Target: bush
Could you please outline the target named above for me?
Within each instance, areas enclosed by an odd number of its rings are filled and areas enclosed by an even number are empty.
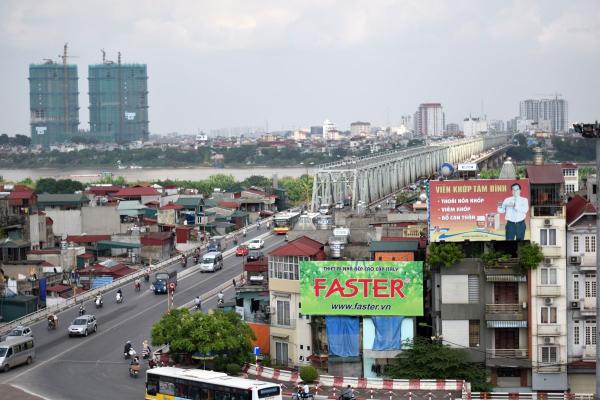
[[[241,367],[238,365],[233,363],[229,363],[226,367],[226,370],[229,375],[235,376],[239,375],[241,371]]]
[[[269,355],[264,355],[262,360],[260,362],[261,365],[265,367],[270,367],[271,365],[271,360]]]
[[[317,371],[314,367],[310,366],[304,366],[300,368],[300,377],[303,381],[308,383],[313,382],[317,379],[319,375]]]

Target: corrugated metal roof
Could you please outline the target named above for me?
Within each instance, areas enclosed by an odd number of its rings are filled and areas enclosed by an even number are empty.
[[[89,201],[87,197],[82,194],[55,194],[43,193],[38,195],[38,205],[42,206],[48,204],[79,204],[86,203]]]
[[[564,177],[560,165],[554,164],[548,164],[546,165],[531,165],[527,166],[527,176],[530,180],[530,184],[557,184],[564,183]]]
[[[418,251],[419,241],[417,240],[407,240],[405,241],[375,241],[371,242],[369,249],[370,252],[386,252],[409,251]]]
[[[487,323],[487,327],[490,328],[527,328],[527,321],[502,321],[488,320]]]
[[[526,276],[521,275],[508,274],[504,275],[487,275],[485,279],[489,282],[527,282],[527,280]]]

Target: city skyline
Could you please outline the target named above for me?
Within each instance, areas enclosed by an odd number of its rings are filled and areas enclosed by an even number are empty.
[[[68,61],[80,68],[80,109],[88,108],[86,66],[100,62],[103,48],[112,60],[120,50],[128,61],[148,64],[148,87],[152,110],[150,133],[180,132],[189,134],[218,128],[242,126],[268,126],[270,130],[306,128],[329,119],[341,127],[349,127],[352,121],[368,121],[375,125],[398,125],[402,116],[414,112],[420,103],[437,102],[443,105],[446,123],[459,123],[470,114],[506,121],[519,115],[519,101],[531,98],[543,98],[557,91],[569,102],[569,122],[597,119],[592,95],[600,89],[600,83],[592,77],[600,65],[597,53],[599,30],[593,22],[600,12],[592,0],[571,3],[547,2],[481,3],[464,1],[451,5],[441,2],[401,2],[372,7],[366,2],[292,3],[284,6],[269,2],[178,3],[174,6],[157,3],[140,9],[132,4],[103,5],[62,2],[51,5],[10,1],[0,4],[0,33],[5,61],[0,83],[5,89],[0,97],[0,107],[4,112],[0,132],[25,134],[29,129],[27,65],[57,56],[66,41],[74,58]],[[80,129],[89,129],[89,116],[82,112]],[[57,29],[57,22],[66,15],[71,17]]]

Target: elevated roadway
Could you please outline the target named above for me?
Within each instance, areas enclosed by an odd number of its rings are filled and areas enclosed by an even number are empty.
[[[355,159],[326,164],[317,167],[314,178],[311,208],[315,211],[322,203],[331,204],[351,198],[351,206],[354,210],[360,200],[366,204],[371,204],[389,195],[414,182],[420,177],[427,177],[435,173],[444,162],[457,163],[469,161],[472,157],[483,153],[493,148],[500,148],[508,143],[510,135],[506,134],[486,135],[465,139],[437,142],[428,145],[376,154]]]
[[[31,325],[35,337],[36,349],[36,361],[30,366],[22,365],[0,375],[0,382],[22,388],[45,399],[57,400],[94,399],[113,399],[130,400],[143,398],[146,363],[138,379],[131,378],[128,373],[128,361],[123,359],[122,352],[126,340],[130,340],[135,350],[140,353],[143,340],[150,339],[150,328],[166,310],[168,298],[164,295],[155,295],[149,290],[151,283],[142,282],[142,292],[135,292],[132,284],[122,287],[125,300],[123,304],[115,304],[116,289],[104,294],[104,308],[96,309],[92,301],[85,302],[86,312],[97,316],[99,330],[87,337],[69,338],[66,328],[77,315],[77,308],[71,308],[59,314],[59,326],[57,330],[48,331],[44,320]],[[203,311],[216,306],[216,293],[223,287],[226,299],[233,296],[232,279],[239,277],[242,272],[242,257],[236,257],[231,246],[225,253],[223,270],[202,274],[191,264],[184,269],[179,262],[168,268],[178,270],[178,286],[174,298],[175,307],[186,305],[190,306],[197,295],[201,295]],[[248,234],[247,240],[256,235],[264,236],[265,242],[264,254],[283,244],[283,236],[274,236],[264,230]]]

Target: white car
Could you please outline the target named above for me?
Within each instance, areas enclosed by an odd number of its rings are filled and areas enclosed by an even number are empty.
[[[33,333],[31,329],[29,327],[25,326],[17,326],[17,327],[10,331],[8,335],[6,336],[5,340],[8,341],[16,339],[23,337],[33,337]]]
[[[251,250],[258,250],[263,248],[264,246],[264,240],[260,239],[253,239],[248,242],[248,249]]]

